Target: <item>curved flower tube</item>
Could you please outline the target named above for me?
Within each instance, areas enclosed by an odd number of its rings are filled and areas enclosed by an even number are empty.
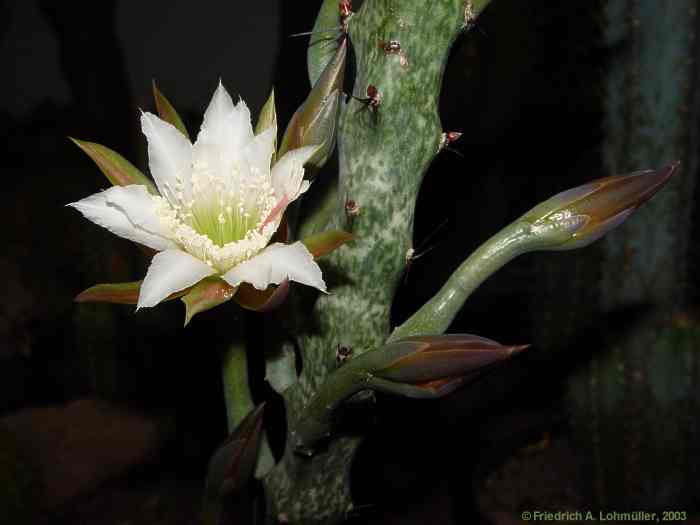
[[[277,131],[274,123],[256,136],[253,131],[248,106],[241,100],[236,105],[220,82],[206,111],[200,131],[194,144],[175,127],[150,113],[142,113],[141,125],[148,142],[149,167],[159,193],[152,196],[144,185],[116,186],[70,204],[88,219],[118,235],[158,251],[151,263],[140,289],[137,308],[154,306],[172,294],[193,286],[206,277],[218,277],[235,288],[245,281],[260,290],[288,279],[326,291],[321,271],[308,249],[300,241],[292,244],[269,243],[279,226],[287,206],[307,190],[309,183],[303,179],[304,165],[317,149],[316,145],[290,150],[271,167]]]

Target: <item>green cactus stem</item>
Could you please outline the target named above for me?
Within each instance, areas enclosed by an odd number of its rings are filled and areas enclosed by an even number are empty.
[[[358,240],[332,253],[325,262],[326,275],[339,275],[339,280],[330,282],[332,293],[318,298],[313,308],[313,329],[298,338],[304,366],[299,381],[284,393],[290,434],[284,458],[264,479],[271,518],[284,513],[291,523],[339,523],[352,507],[349,489],[349,470],[360,438],[347,436],[332,439],[326,449],[307,459],[294,453],[293,436],[305,407],[335,367],[335,352],[338,345],[351,347],[356,354],[381,346],[389,335],[391,302],[405,268],[407,251],[411,245],[415,201],[424,173],[439,149],[442,133],[438,115],[438,100],[443,72],[451,44],[485,7],[489,1],[440,0],[435,2],[374,0],[366,2],[348,21],[349,35],[356,58],[356,74],[353,96],[365,100],[369,86],[375,86],[380,100],[374,107],[354,98],[343,106],[338,140],[340,171],[334,197],[328,220],[331,227],[347,229],[346,199],[354,201],[359,211],[352,222],[352,231]],[[386,51],[382,42],[397,41],[402,52]],[[337,0],[327,0],[323,5],[326,13],[333,4],[337,10]],[[305,222],[312,225],[317,222],[312,214]]]

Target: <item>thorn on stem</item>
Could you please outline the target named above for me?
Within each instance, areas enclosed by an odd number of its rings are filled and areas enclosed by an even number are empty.
[[[402,47],[398,40],[391,40],[387,41],[379,40],[379,46],[386,55],[397,55],[399,58],[399,62],[402,67],[408,67],[408,60]]]
[[[345,210],[346,216],[348,223],[348,227],[349,231],[352,231],[353,226],[355,218],[359,215],[361,210],[360,206],[356,201],[352,199],[346,198],[345,205]]]
[[[339,343],[336,349],[336,365],[341,366],[347,362],[351,358],[353,354],[353,350],[351,346],[343,345]]]
[[[463,13],[464,18],[463,27],[467,29],[471,28],[473,24],[476,17],[475,17],[473,9],[471,0],[466,0],[465,2],[464,15]]]
[[[441,135],[441,139],[438,148],[438,153],[445,149],[456,153],[461,156],[461,154],[452,148],[451,149],[450,145],[458,140],[462,136],[462,132],[452,131],[448,131],[450,132],[445,132]]]

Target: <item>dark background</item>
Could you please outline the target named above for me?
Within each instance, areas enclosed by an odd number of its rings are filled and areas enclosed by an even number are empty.
[[[138,127],[139,108],[153,111],[150,83],[154,78],[194,131],[218,79],[248,102],[254,116],[275,84],[280,121],[285,124],[308,90],[305,69],[306,39],[287,36],[311,28],[319,2],[137,2],[129,0],[85,4],[37,0],[28,2],[0,2],[0,106],[3,249],[0,258],[5,284],[0,287],[0,415],[19,441],[30,444],[13,483],[32,492],[35,522],[64,523],[191,523],[208,458],[226,433],[219,369],[219,341],[226,339],[227,317],[241,315],[232,304],[199,316],[184,330],[182,305],[177,301],[134,314],[131,306],[75,305],[71,298],[91,284],[141,278],[148,262],[136,247],[90,224],[64,205],[105,187],[107,183],[88,158],[65,138],[71,136],[107,145],[144,168],[145,143]],[[426,176],[417,207],[414,244],[419,254],[397,295],[393,316],[397,324],[427,300],[469,253],[501,227],[552,194],[604,175],[600,151],[602,140],[602,76],[611,52],[600,47],[599,2],[560,2],[538,10],[525,0],[493,2],[472,31],[455,44],[445,76],[440,111],[445,129],[465,132],[453,150],[440,153]],[[537,347],[477,385],[438,402],[413,402],[381,397],[372,431],[358,458],[353,489],[357,502],[368,505],[356,521],[466,523],[477,519],[506,520],[499,512],[541,508],[580,510],[586,499],[580,464],[591,460],[572,445],[564,392],[566,377],[588,354],[556,354]],[[525,255],[497,273],[472,296],[449,331],[476,333],[506,343],[532,342],[542,294],[537,269],[554,257],[566,268],[577,253]],[[272,397],[263,383],[253,385],[259,399]],[[260,374],[262,364],[253,360],[252,368]]]

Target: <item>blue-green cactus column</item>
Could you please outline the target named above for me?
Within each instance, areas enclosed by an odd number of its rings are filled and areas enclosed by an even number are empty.
[[[390,309],[395,290],[405,269],[407,252],[411,246],[414,206],[424,172],[441,147],[442,131],[438,114],[438,100],[443,72],[451,44],[487,4],[486,0],[442,0],[433,2],[415,1],[369,0],[349,19],[349,35],[356,57],[357,73],[352,94],[359,99],[366,99],[376,87],[376,104],[372,107],[365,101],[352,99],[343,107],[338,142],[340,158],[339,180],[329,206],[323,207],[301,228],[316,228],[326,220],[332,227],[351,228],[358,240],[332,253],[323,272],[329,280],[331,294],[320,297],[314,306],[311,325],[299,339],[303,360],[303,371],[297,384],[285,392],[290,433],[284,458],[265,480],[271,515],[285,514],[291,523],[338,523],[352,507],[349,489],[349,468],[361,438],[332,436],[326,449],[321,449],[312,457],[302,457],[294,453],[295,429],[305,406],[336,365],[335,355],[338,345],[350,347],[356,355],[380,346],[390,334]],[[356,216],[348,218],[347,200],[354,201]],[[337,9],[337,0],[325,2],[323,10]]]
[[[698,101],[695,33],[697,21],[697,2],[690,0],[667,2],[647,2],[639,0],[610,0],[605,7],[605,38],[614,59],[606,73],[604,162],[610,174],[682,160],[681,173],[670,182],[667,188],[634,217],[602,241],[598,297],[609,324],[603,349],[594,349],[595,356],[572,382],[570,390],[577,436],[588,449],[591,460],[589,471],[593,501],[605,509],[644,508],[688,510],[698,490],[699,351],[698,328],[678,311],[684,307],[689,270],[687,266],[694,181],[698,165]],[[639,315],[624,315],[624,310],[635,310]]]

